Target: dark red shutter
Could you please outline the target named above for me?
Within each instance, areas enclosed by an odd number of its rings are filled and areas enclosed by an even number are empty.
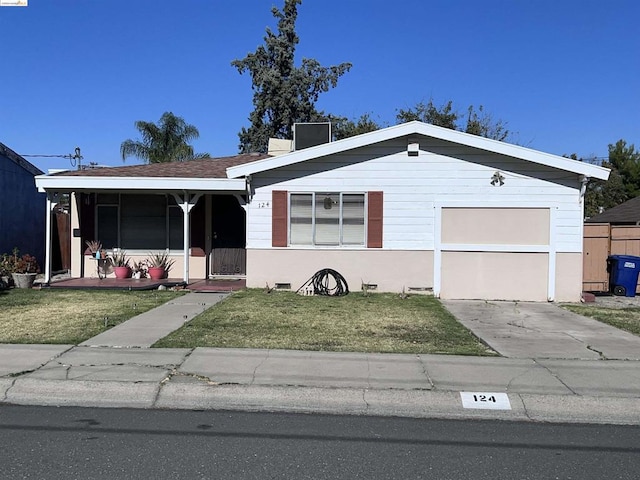
[[[367,248],[382,248],[383,240],[383,192],[379,191],[374,191],[372,192],[368,192],[368,213],[367,236]]]
[[[287,191],[272,191],[272,247],[286,247],[288,242],[287,221],[288,223],[288,198]]]

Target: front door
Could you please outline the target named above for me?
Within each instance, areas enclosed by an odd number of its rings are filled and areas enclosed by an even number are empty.
[[[213,195],[212,200],[212,234],[211,275],[244,275],[246,271],[246,252],[245,248],[246,236],[246,227],[245,212],[235,195]]]

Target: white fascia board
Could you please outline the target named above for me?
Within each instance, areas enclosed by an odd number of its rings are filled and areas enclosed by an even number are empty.
[[[440,139],[499,154],[532,162],[570,172],[604,180],[608,179],[610,170],[603,167],[556,155],[551,154],[528,148],[499,141],[437,126],[417,122],[420,126],[418,133]]]
[[[249,175],[298,163],[308,160],[342,152],[405,136],[418,134],[475,148],[498,154],[520,159],[570,172],[604,180],[608,179],[610,170],[606,168],[527,148],[421,122],[413,121],[322,145],[279,156],[228,168],[227,172],[228,178],[236,178]]]
[[[203,178],[151,177],[105,177],[57,176],[41,175],[34,178],[39,192],[52,191],[106,190],[123,190],[168,191],[172,190],[177,191],[205,192],[214,191],[236,191],[244,193],[246,189],[245,179]]]

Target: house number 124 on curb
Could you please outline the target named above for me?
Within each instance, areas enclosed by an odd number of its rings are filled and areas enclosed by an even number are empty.
[[[509,410],[511,409],[510,401],[506,393],[469,392],[460,392],[463,408],[482,409]]]
[[[491,402],[496,403],[496,399],[494,395],[489,396],[482,394],[475,394],[474,393],[473,398],[475,402]]]

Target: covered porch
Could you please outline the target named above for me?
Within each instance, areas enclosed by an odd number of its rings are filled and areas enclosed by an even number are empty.
[[[253,154],[219,159],[204,159],[175,164],[156,164],[109,168],[97,168],[36,177],[36,184],[40,191],[47,193],[46,230],[46,255],[44,269],[45,284],[51,283],[52,229],[52,214],[57,204],[64,198],[68,198],[71,216],[71,280],[66,281],[66,285],[94,285],[101,288],[145,288],[151,279],[114,279],[111,269],[103,269],[102,276],[99,263],[90,253],[85,242],[92,240],[100,241],[108,256],[123,251],[132,262],[138,262],[158,253],[166,253],[173,264],[163,284],[180,284],[186,286],[202,281],[197,288],[232,288],[238,281],[223,285],[217,281],[206,283],[218,275],[231,275],[242,278],[246,272],[246,204],[248,196],[248,182],[244,179],[226,179],[226,167],[261,159]]]

